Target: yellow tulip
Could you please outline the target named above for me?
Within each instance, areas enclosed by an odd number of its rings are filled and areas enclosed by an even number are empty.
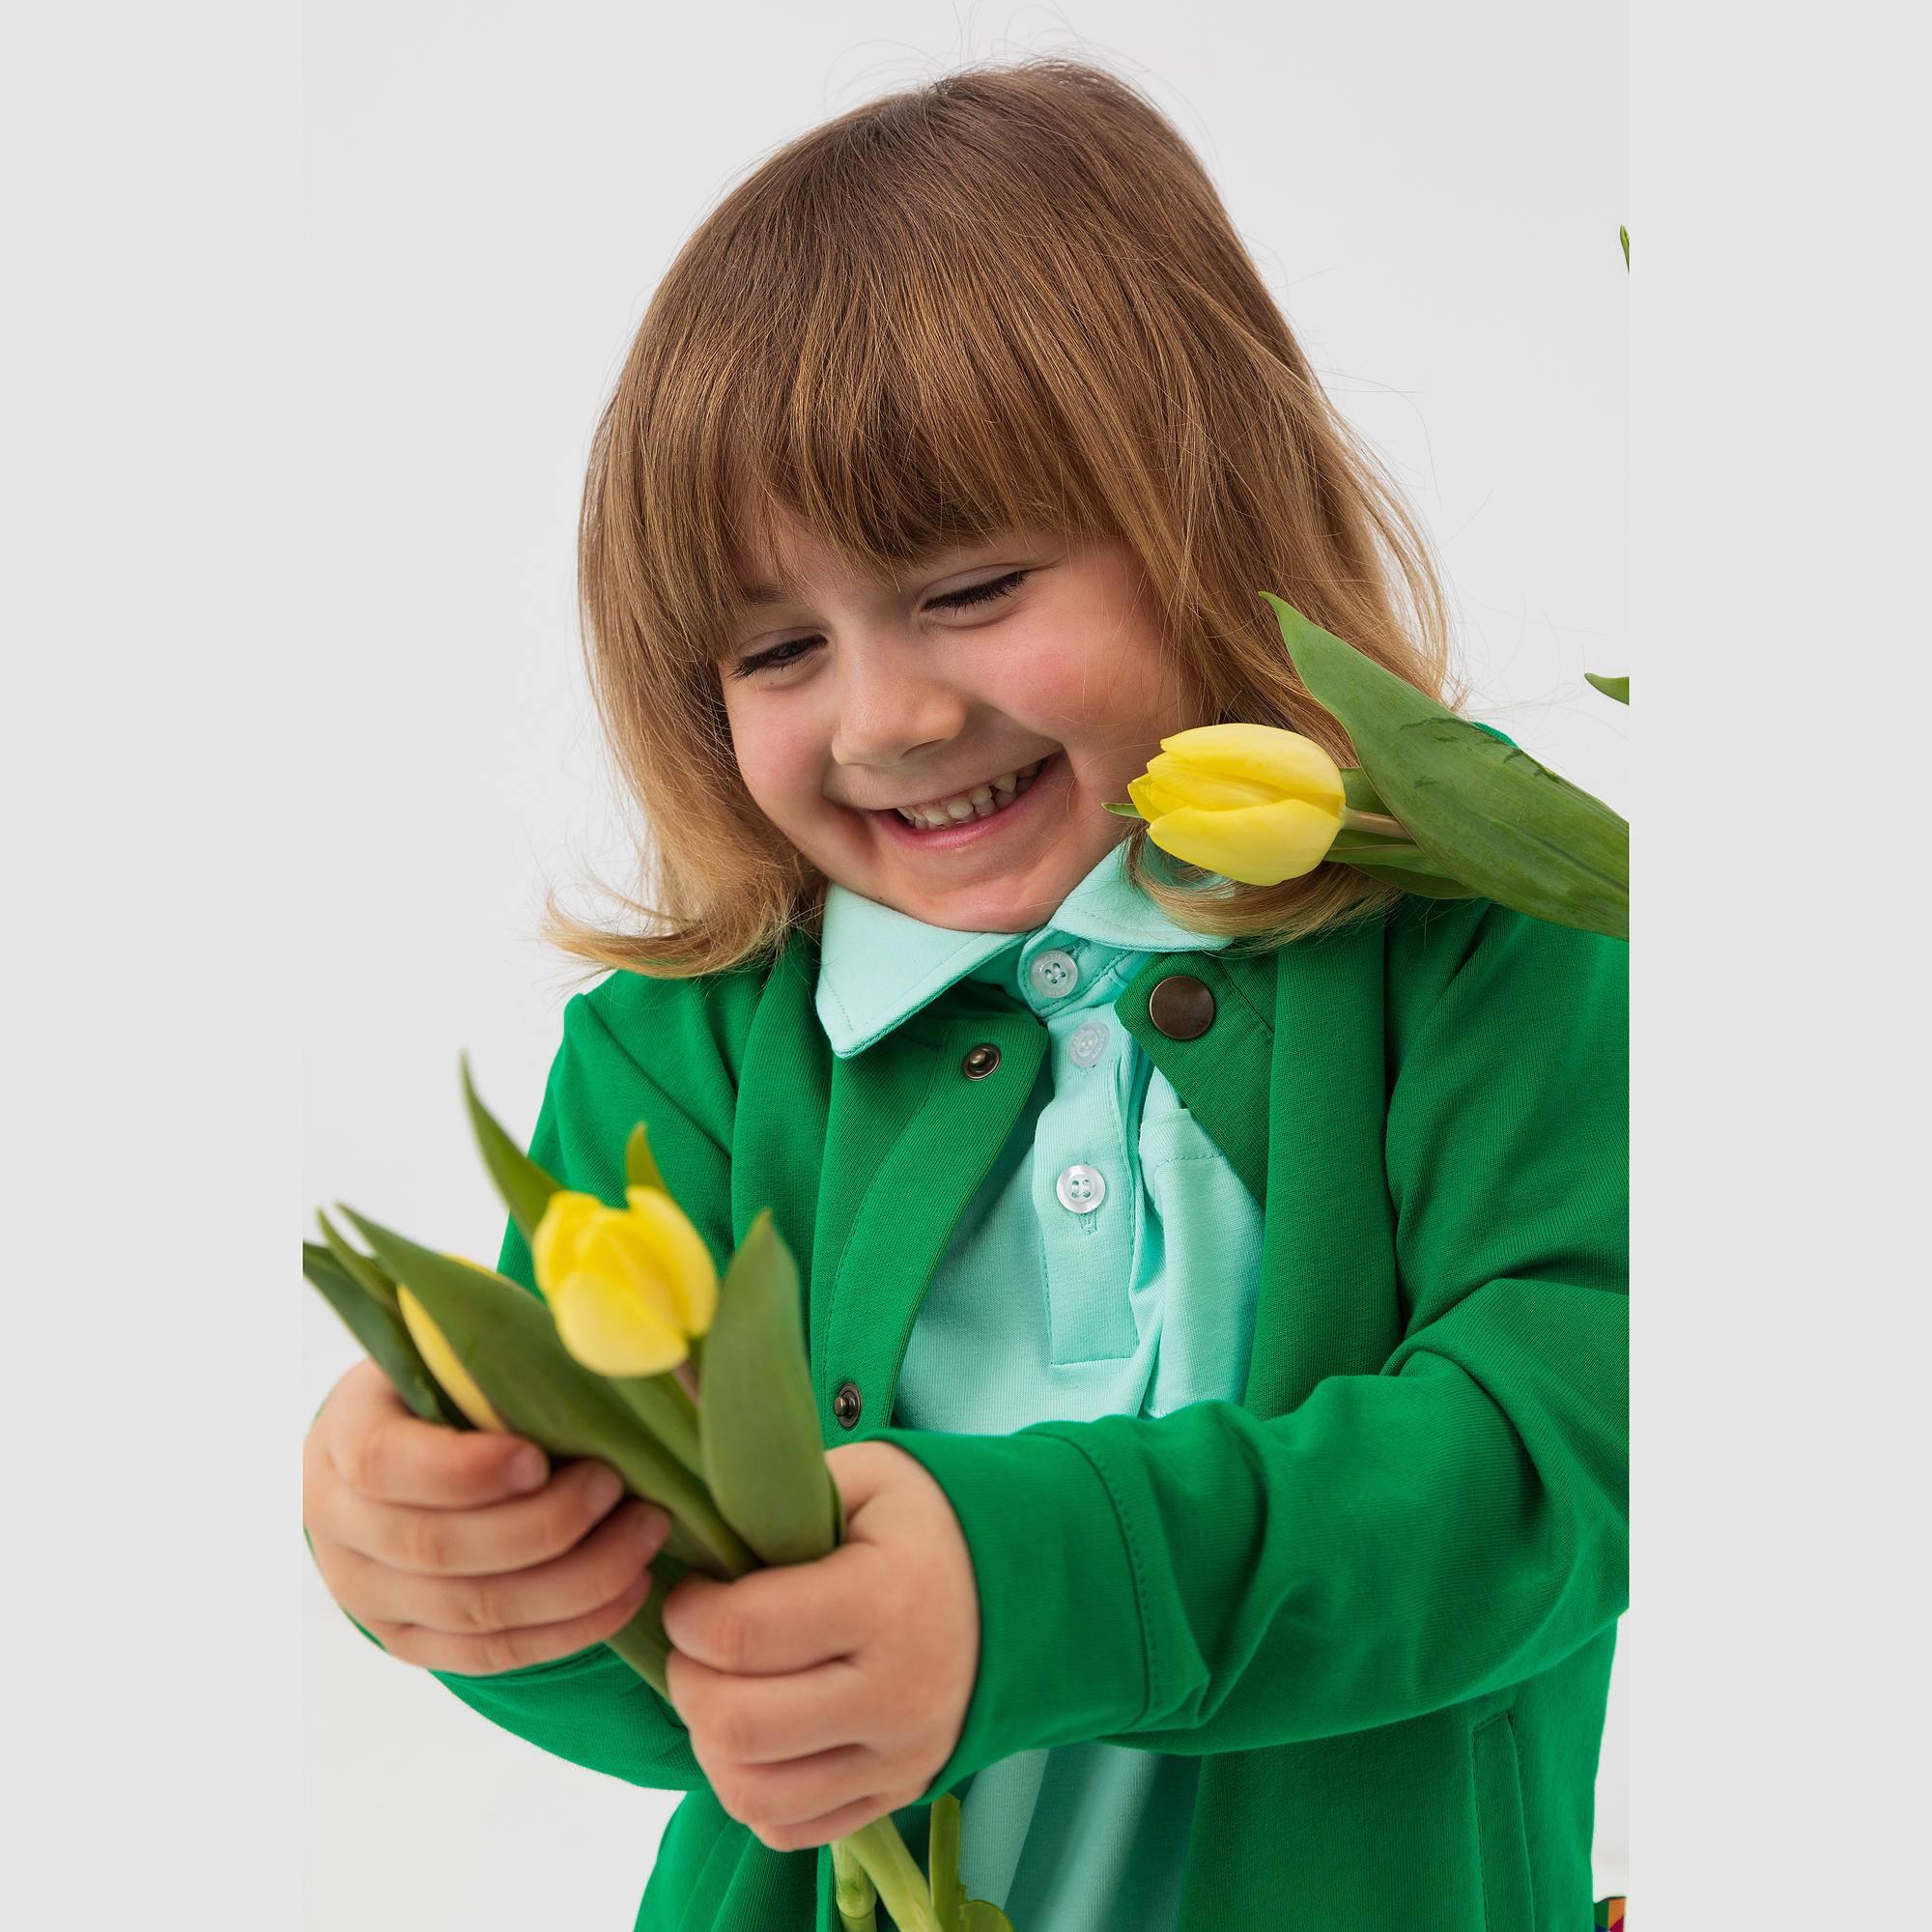
[[[530,1244],[535,1274],[567,1352],[587,1368],[612,1378],[658,1375],[688,1359],[691,1337],[708,1332],[717,1307],[718,1278],[709,1249],[694,1225],[666,1191],[649,1185],[626,1188],[627,1208],[615,1210],[589,1194],[561,1188],[552,1195]]]
[[[1283,728],[1239,722],[1194,727],[1161,739],[1162,751],[1126,788],[1155,845],[1188,863],[1242,883],[1266,886],[1306,874],[1322,862],[1346,819],[1342,773],[1328,753],[1311,738]]]
[[[397,1300],[403,1321],[433,1378],[475,1428],[507,1433],[507,1427],[464,1366],[435,1321],[407,1287],[397,1284]]]

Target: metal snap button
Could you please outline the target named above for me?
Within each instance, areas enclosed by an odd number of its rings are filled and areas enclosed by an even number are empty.
[[[1056,1180],[1056,1193],[1063,1206],[1077,1213],[1088,1213],[1096,1208],[1104,1198],[1106,1187],[1104,1177],[1095,1169],[1084,1163],[1076,1163],[1064,1170]]]
[[[992,1042],[981,1042],[973,1046],[962,1059],[961,1069],[968,1079],[983,1079],[997,1068],[1001,1056],[1000,1048]]]
[[[1106,1027],[1097,1021],[1088,1021],[1077,1029],[1069,1038],[1068,1045],[1069,1056],[1075,1065],[1084,1067],[1091,1067],[1102,1058],[1107,1048],[1108,1035]]]
[[[1059,999],[1077,987],[1079,975],[1077,962],[1067,951],[1052,949],[1041,952],[1033,960],[1028,974],[1036,990],[1046,999]]]
[[[845,1428],[849,1430],[856,1425],[862,1411],[862,1397],[856,1384],[848,1380],[840,1385],[835,1395],[832,1406],[835,1417]]]
[[[1164,1036],[1178,1039],[1192,1039],[1204,1034],[1213,1022],[1216,1008],[1213,994],[1204,981],[1188,974],[1175,974],[1160,980],[1150,995],[1148,1010],[1151,1022]]]

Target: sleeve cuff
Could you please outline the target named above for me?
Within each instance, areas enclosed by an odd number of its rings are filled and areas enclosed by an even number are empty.
[[[1151,1694],[1138,1568],[1114,1496],[1102,1470],[1051,1422],[1001,1437],[886,1428],[866,1438],[892,1443],[916,1459],[946,1492],[969,1547],[980,1600],[980,1642],[977,1673],[962,1729],[951,1756],[914,1804],[926,1804],[985,1766],[1023,1751],[1128,1732],[1145,1717]]]

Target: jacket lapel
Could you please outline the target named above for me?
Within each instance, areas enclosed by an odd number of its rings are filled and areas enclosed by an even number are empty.
[[[1265,1209],[1267,1198],[1269,1068],[1272,1061],[1275,957],[1190,952],[1151,954],[1117,997],[1114,1011],[1233,1167],[1258,1204]],[[1200,980],[1214,997],[1214,1015],[1207,1031],[1191,1040],[1171,1038],[1153,1024],[1148,1009],[1152,989],[1163,980],[1178,974]]]
[[[1150,958],[1116,1002],[1119,1016],[1264,1208],[1262,1280],[1243,1406],[1264,1417],[1298,1406],[1326,1375],[1377,1372],[1396,1343],[1393,1231],[1381,1139],[1385,1097],[1380,923],[1372,920],[1263,952],[1172,953]],[[1178,972],[1201,980],[1214,996],[1214,1019],[1192,1040],[1171,1038],[1152,1024],[1148,999],[1161,980]]]
[[[823,1149],[830,1099],[830,1053],[812,1006],[817,955],[810,934],[800,934],[779,958],[755,1012],[743,1052],[732,1069],[736,1083],[732,1150],[728,1166],[733,1248],[742,1242],[760,1209],[771,1208],[776,1228],[807,1281],[814,1241],[816,1207],[820,1188],[819,1155]]]
[[[982,982],[961,981],[873,1047],[832,1062],[830,1102],[811,1251],[810,1347],[816,1395],[828,1442],[859,1439],[891,1423],[891,1397],[921,1302],[956,1224],[1009,1136],[1038,1075],[1048,1037],[1036,1018]],[[848,1381],[860,1390],[861,1415],[849,1431],[833,1421],[832,1398]],[[961,1063],[980,1044],[998,1048],[999,1065],[983,1078],[970,1078]]]

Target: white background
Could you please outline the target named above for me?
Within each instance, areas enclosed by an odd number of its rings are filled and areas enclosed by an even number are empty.
[[[704,204],[775,140],[897,80],[1015,43],[1124,54],[1202,149],[1327,375],[1402,463],[1447,551],[1492,719],[1620,803],[1620,738],[1571,703],[1582,657],[1529,656],[1544,614],[1634,667],[1634,1259],[1633,1889],[1640,1932],[1903,1923],[1921,1899],[1922,1553],[1924,1404],[1922,804],[1928,398],[1916,190],[1928,162],[1911,20],[1874,0],[1816,11],[1633,0],[1630,208],[1617,209],[1616,27],[1467,8],[1449,45],[1420,13],[1376,5],[1346,47],[1327,14],[1197,10],[1184,43],[1122,10],[817,20],[805,45],[747,9],[674,54],[580,8],[315,10],[315,296],[302,291],[302,18],[273,0],[25,13],[0,68],[10,301],[0,312],[0,802],[10,942],[0,952],[0,1157],[7,1181],[5,1637],[11,1802],[0,1917],[36,1927],[338,1928],[303,1882],[303,1821],[327,1806],[339,1857],[369,1861],[350,1925],[626,1924],[650,1836],[594,1777],[539,1804],[522,1786],[454,1840],[435,1787],[488,1732],[392,1666],[324,1638],[297,1522],[300,1426],[334,1369],[288,1251],[294,1221],[343,1196],[458,1244],[494,1238],[494,1209],[455,1153],[454,1047],[469,1045],[490,1098],[527,1120],[555,1031],[554,976],[527,942],[536,877],[617,848],[570,663],[563,535],[593,407],[654,276]],[[1613,511],[1591,487],[1620,448],[1581,399],[1616,358],[1620,289],[1596,251],[1625,214],[1632,228],[1630,647],[1612,546],[1558,566],[1545,546]],[[529,1857],[519,1831],[563,1833],[607,1879],[579,1902],[508,1890]],[[399,355],[345,485],[343,352],[373,366],[386,327]],[[373,141],[395,192],[364,195],[365,229],[401,289],[360,285],[347,167]],[[329,1712],[379,1713],[357,1773],[381,1798],[350,1817]],[[445,436],[507,497],[459,540],[434,507],[467,483]],[[399,783],[380,713],[415,704],[426,778]],[[411,262],[485,254],[467,313]],[[312,500],[303,500],[303,336],[314,367]],[[302,1697],[303,1609],[332,1662]],[[296,742],[316,707],[304,855]],[[550,315],[595,334],[588,365],[547,337]],[[557,263],[609,267],[601,286],[552,293]],[[355,800],[374,783],[391,821],[374,842]],[[491,165],[483,115],[518,164]]]
[[[656,279],[715,199],[782,140],[854,104],[973,59],[1052,48],[1093,56],[1146,88],[1192,143],[1331,394],[1387,459],[1438,545],[1478,692],[1470,707],[1576,781],[1626,810],[1626,713],[1581,678],[1633,669],[1626,622],[1626,80],[1622,8],[1552,9],[1537,0],[1181,10],[1150,4],[959,10],[944,5],[738,6],[681,14],[633,4],[493,7],[342,0],[311,12],[307,59],[309,485],[307,938],[305,1191],[494,1264],[502,1217],[470,1146],[458,1096],[459,1049],[497,1116],[526,1135],[574,980],[532,937],[544,880],[623,879],[625,837],[577,658],[572,526],[591,425]],[[344,1621],[312,1573],[307,1583],[307,1914],[317,1932],[628,1925],[676,1795],[643,1791],[554,1759],[470,1712],[423,1672],[385,1660]],[[1621,1659],[1600,1783],[1599,1891],[1625,1889],[1626,1749]],[[328,1310],[309,1295],[302,1423],[356,1351]]]

